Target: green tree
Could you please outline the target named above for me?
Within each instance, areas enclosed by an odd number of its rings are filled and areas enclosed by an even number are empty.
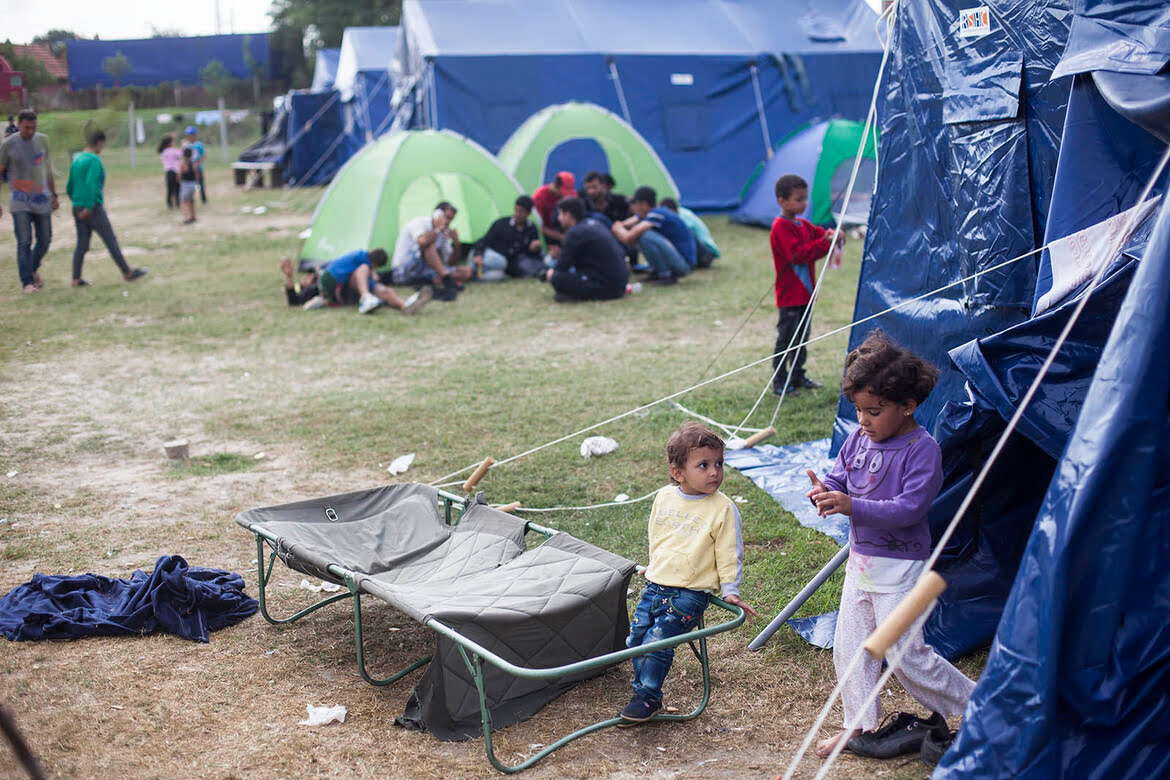
[[[317,47],[340,47],[344,29],[351,26],[376,26],[397,25],[400,21],[402,0],[274,0],[270,13],[274,27],[274,33],[270,41],[274,54],[274,61],[282,63],[282,70],[274,75],[294,87],[307,87]],[[309,46],[306,34],[311,28],[316,32],[315,41]]]
[[[232,82],[232,77],[220,59],[213,59],[200,69],[200,78],[205,90],[210,97],[217,98],[225,96]]]
[[[4,57],[14,70],[23,72],[24,76],[23,84],[26,89],[33,89],[54,84],[56,82],[44,66],[34,58],[17,55],[14,45],[9,42],[0,42],[0,56]]]
[[[119,88],[121,79],[130,72],[132,66],[129,59],[120,51],[116,51],[116,55],[103,59],[102,64],[102,69],[112,77],[114,81],[114,89]]]
[[[81,37],[72,31],[61,29],[52,29],[47,32],[34,38],[31,43],[44,43],[49,45],[54,55],[58,57],[64,57],[66,50],[66,42],[70,40],[75,40]]]

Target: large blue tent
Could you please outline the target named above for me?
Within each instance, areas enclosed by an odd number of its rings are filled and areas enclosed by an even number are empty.
[[[232,78],[251,79],[254,74],[250,71],[246,49],[255,64],[261,68],[261,76],[268,79],[271,70],[268,33],[248,34],[115,40],[94,40],[74,39],[66,41],[70,86],[74,90],[96,87],[114,87],[114,77],[103,68],[106,59],[122,54],[128,61],[131,70],[118,80],[119,86],[151,86],[165,83],[178,82],[184,85],[201,85],[200,70],[213,60],[219,60]]]
[[[471,138],[495,153],[525,119],[548,105],[576,100],[603,106],[631,123],[661,157],[689,206],[712,209],[735,207],[744,181],[776,142],[816,118],[835,116],[864,120],[882,51],[875,32],[876,14],[861,0],[647,0],[633,4],[609,0],[582,3],[560,0],[533,3],[513,0],[405,0],[401,22],[399,126],[447,128]],[[573,142],[551,156],[549,166],[582,172],[601,163],[604,157],[587,143]]]
[[[322,48],[317,51],[316,56],[312,82],[309,91],[315,93],[326,92],[334,88],[337,73],[340,48]]]
[[[337,65],[334,87],[339,91],[347,113],[347,130],[352,138],[350,154],[354,153],[369,141],[385,133],[389,128],[389,118],[394,87],[394,80],[391,70],[399,40],[399,28],[395,26],[375,27],[347,27],[344,32]]]
[[[1160,200],[1137,203],[1170,138],[1170,6],[1151,0],[990,0],[977,10],[960,0],[902,4],[894,24],[890,62],[881,93],[879,173],[865,245],[854,320],[882,313],[872,324],[940,366],[943,378],[919,416],[943,447],[946,482],[930,513],[935,538],[953,516],[1077,305],[1088,296],[1079,319],[938,564],[948,586],[926,625],[927,640],[951,656],[995,642],[957,740],[935,777],[1161,777],[1170,772],[1170,530],[1163,501],[1170,478],[1165,447],[1170,380],[1165,357],[1170,339],[1170,208]],[[833,436],[838,446],[854,423],[853,410],[842,400]],[[866,336],[865,326],[851,333],[850,349]],[[1166,190],[1165,172],[1154,183],[1155,198]],[[1091,274],[1100,273],[1100,284],[1089,293]]]

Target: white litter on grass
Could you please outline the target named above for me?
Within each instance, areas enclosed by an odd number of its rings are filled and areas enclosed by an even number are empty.
[[[732,500],[737,504],[742,504],[746,503],[746,499],[743,496],[737,495],[732,496]]]
[[[123,298],[128,297],[128,291],[123,291],[122,294]]]
[[[19,474],[19,471],[15,470],[10,471],[5,475],[9,478],[10,478],[14,477]]]
[[[599,436],[585,438],[582,442],[580,450],[582,457],[587,458],[594,456],[599,456],[611,453],[618,449],[618,443],[611,438]]]
[[[714,322],[715,326],[721,326],[724,324],[723,321],[719,320],[715,320]]]
[[[319,593],[323,591],[329,593],[337,592],[341,589],[341,585],[334,583],[322,582],[318,585],[313,585],[306,579],[302,579],[298,588],[310,591],[315,593]]]
[[[614,502],[624,502],[629,500],[630,496],[624,493],[621,493],[614,497]]]
[[[252,212],[252,208],[246,205],[241,208],[242,213],[243,213],[247,214]]]
[[[306,240],[310,237],[312,232],[311,228],[307,228],[298,234],[298,239],[302,240]]]
[[[745,448],[746,444],[746,440],[738,437],[730,437],[725,443],[725,448],[729,450],[740,450]]]
[[[265,206],[258,206],[252,209],[252,213],[255,215],[262,215],[268,212],[268,208]]]
[[[312,726],[316,726],[328,724],[334,721],[344,723],[347,713],[347,711],[344,705],[338,705],[331,707],[315,707],[311,705],[306,705],[308,715],[307,719],[299,722],[299,725]]]
[[[412,464],[415,457],[415,453],[410,453],[396,458],[387,466],[387,471],[392,475],[399,475],[405,473]]]
[[[253,456],[254,460],[261,460],[265,458],[266,458],[266,453],[262,451],[257,453]]]

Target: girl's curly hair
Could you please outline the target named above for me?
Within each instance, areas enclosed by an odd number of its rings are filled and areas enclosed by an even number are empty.
[[[841,384],[842,393],[852,403],[855,394],[867,390],[882,399],[900,404],[913,400],[920,404],[928,397],[938,380],[939,372],[930,362],[899,346],[880,329],[870,332],[862,343],[847,356],[845,367],[845,374]]]

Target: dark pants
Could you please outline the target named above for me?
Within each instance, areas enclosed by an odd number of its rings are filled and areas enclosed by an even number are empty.
[[[50,214],[38,214],[26,211],[12,212],[17,245],[17,262],[21,285],[26,286],[34,284],[35,276],[49,247],[52,235]],[[34,231],[36,240],[34,245],[33,238]]]
[[[207,200],[205,190],[204,173],[201,163],[197,170],[197,175],[200,192],[201,202],[206,204]]]
[[[697,258],[696,267],[701,268],[710,268],[716,258],[713,252],[700,242],[696,241],[696,252]]]
[[[167,207],[171,208],[179,206],[179,179],[177,171],[165,171],[166,199]]]
[[[608,284],[582,276],[573,271],[560,271],[553,273],[550,281],[555,291],[560,294],[573,297],[579,300],[607,300],[621,298],[625,291],[625,285],[615,288],[613,284]]]
[[[780,307],[776,331],[777,335],[774,351],[773,366],[774,373],[773,386],[779,392],[787,382],[789,389],[800,387],[806,378],[804,369],[807,351],[803,346],[793,353],[779,355],[789,347],[790,343],[800,344],[807,340],[812,317],[805,320],[801,334],[795,335],[808,304],[798,306]],[[788,371],[791,364],[791,381],[788,381]]]
[[[683,588],[662,586],[648,582],[636,607],[626,645],[631,648],[661,640],[673,638],[690,631],[699,625],[709,602],[709,594]],[[663,701],[662,685],[673,663],[674,648],[666,648],[633,658],[634,674],[632,684],[635,693],[658,704]]]
[[[96,232],[101,238],[115,263],[123,275],[128,275],[131,271],[122,254],[118,242],[103,206],[99,204],[94,206],[88,219],[81,219],[80,214],[82,208],[74,206],[72,210],[77,232],[77,244],[73,255],[72,276],[74,280],[80,279],[85,255],[89,249],[92,233]]]

